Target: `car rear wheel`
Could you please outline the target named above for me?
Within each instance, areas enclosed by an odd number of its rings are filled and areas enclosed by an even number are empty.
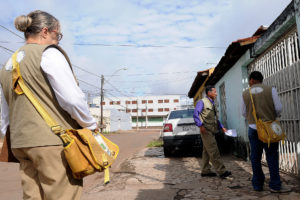
[[[165,147],[163,148],[164,152],[164,156],[166,157],[170,157],[172,154],[171,150],[168,148]]]

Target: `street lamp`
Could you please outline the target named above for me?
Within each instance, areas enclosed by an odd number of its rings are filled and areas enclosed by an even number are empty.
[[[118,69],[115,71],[110,75],[107,76],[110,76],[112,79],[113,75],[114,77],[116,73],[122,70],[124,70],[124,71],[128,69],[129,68],[124,67],[119,69]]]
[[[103,105],[104,95],[103,91],[104,81],[104,75],[101,75],[101,99],[100,106],[101,110],[100,127],[101,132],[103,132],[103,127],[104,129],[103,122]],[[125,67],[118,69],[112,73],[111,78],[118,72],[122,70],[127,70],[127,68]]]

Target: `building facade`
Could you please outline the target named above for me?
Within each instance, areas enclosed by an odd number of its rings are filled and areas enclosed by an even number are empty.
[[[128,113],[114,109],[106,109],[108,110],[103,110],[103,121],[104,127],[103,132],[115,132],[121,130],[131,130],[132,128],[132,124],[131,115]],[[98,124],[100,124],[101,120],[101,112],[100,108],[96,107],[90,107],[90,111],[91,115],[95,118]]]
[[[161,96],[150,96],[128,97],[114,97],[104,98],[103,105],[103,110],[117,109],[117,110],[125,112],[130,114],[132,119],[132,127],[150,127],[163,126],[163,122],[170,111],[178,109],[182,107],[181,100],[181,95],[163,95]],[[92,99],[92,104],[90,104],[90,107],[100,107],[100,97]]]

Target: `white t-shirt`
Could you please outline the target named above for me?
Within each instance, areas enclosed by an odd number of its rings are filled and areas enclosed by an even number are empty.
[[[67,61],[63,54],[59,50],[55,48],[49,48],[42,53],[41,67],[46,75],[53,90],[60,106],[76,121],[82,127],[94,130],[97,126],[95,119],[91,116],[89,110],[85,96],[77,84],[74,78],[73,74]],[[9,122],[9,111],[8,106],[3,94],[2,88],[0,86],[1,98],[1,132],[5,135]],[[5,67],[7,69],[11,68],[11,62],[9,61]]]

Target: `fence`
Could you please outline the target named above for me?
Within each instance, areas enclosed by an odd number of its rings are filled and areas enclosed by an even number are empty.
[[[300,151],[300,77],[300,71],[299,48],[298,35],[295,27],[284,36],[275,43],[275,44],[259,57],[252,62],[248,67],[248,71],[260,71],[264,76],[264,83],[276,87],[283,106],[283,110],[281,118],[281,123],[287,135],[287,137],[284,143],[280,142],[279,148],[280,160],[280,169],[293,174],[299,174],[298,158],[297,151]],[[265,156],[263,156],[264,162],[265,160]]]

